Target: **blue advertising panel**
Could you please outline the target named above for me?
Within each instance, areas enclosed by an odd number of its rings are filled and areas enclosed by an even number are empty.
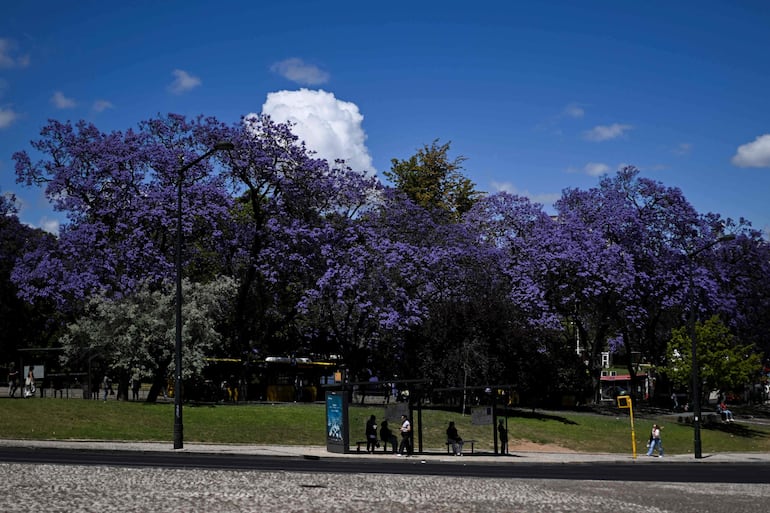
[[[347,392],[339,392],[327,391],[326,396],[326,427],[327,451],[335,453],[347,453],[349,445],[348,408]]]

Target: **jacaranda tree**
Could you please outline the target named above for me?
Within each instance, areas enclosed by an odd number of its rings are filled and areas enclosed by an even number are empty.
[[[140,283],[159,283],[173,277],[177,181],[181,179],[183,190],[183,229],[185,242],[184,261],[185,268],[199,255],[203,247],[227,247],[229,241],[217,241],[217,235],[223,233],[222,223],[228,223],[232,200],[223,187],[219,177],[210,173],[211,163],[205,160],[180,177],[176,171],[208,149],[189,135],[193,125],[204,121],[189,122],[177,115],[141,123],[138,131],[102,133],[93,125],[81,121],[75,125],[51,121],[41,132],[42,138],[31,145],[43,157],[34,163],[25,151],[14,154],[18,182],[43,186],[46,196],[56,209],[65,213],[69,221],[61,229],[57,244],[28,252],[15,268],[14,279],[22,297],[31,302],[42,298],[54,301],[61,310],[77,310],[93,293],[117,298],[132,293]]]
[[[554,219],[528,199],[503,193],[482,196],[460,172],[463,158],[448,159],[449,144],[426,146],[410,159],[393,161],[391,189],[341,161],[329,162],[314,156],[286,125],[264,116],[250,116],[230,125],[205,116],[191,119],[171,114],[144,121],[134,130],[103,133],[91,124],[50,122],[32,144],[37,161],[24,151],[14,155],[18,181],[42,187],[52,205],[68,217],[58,237],[16,237],[13,213],[5,206],[3,235],[12,247],[0,263],[10,273],[16,295],[30,304],[51,304],[70,321],[64,341],[72,358],[106,355],[105,365],[126,371],[139,360],[159,384],[167,370],[173,337],[167,328],[173,306],[168,287],[175,276],[176,205],[178,185],[182,187],[182,267],[194,303],[196,291],[214,287],[233,300],[215,312],[204,307],[184,312],[209,330],[197,349],[193,331],[186,332],[191,369],[198,369],[202,353],[230,356],[313,353],[342,355],[354,375],[364,369],[407,377],[429,377],[438,385],[516,383],[520,391],[543,400],[583,389],[587,369],[598,386],[600,353],[608,348],[623,358],[633,376],[638,357],[663,368],[672,331],[684,325],[692,311],[701,322],[716,314],[740,341],[767,350],[768,251],[759,233],[713,214],[699,215],[679,190],[642,177],[636,168],[626,167],[589,190],[567,189],[557,203]],[[158,306],[135,317],[136,330],[114,320],[139,308],[137,301]],[[197,160],[221,142],[232,143],[232,149]],[[85,335],[92,328],[102,335],[99,341]],[[112,312],[110,323],[96,312]],[[152,311],[157,311],[158,325],[151,325]],[[722,244],[727,233],[739,236]]]

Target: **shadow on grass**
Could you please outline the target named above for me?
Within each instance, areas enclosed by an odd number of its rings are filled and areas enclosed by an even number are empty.
[[[187,407],[202,407],[215,408],[220,405],[218,403],[210,402],[191,402],[184,405]]]
[[[520,418],[532,419],[542,421],[552,421],[559,422],[566,425],[578,425],[578,423],[572,420],[562,416],[535,411],[526,411],[519,410],[515,411],[511,411],[507,412],[507,416],[511,418],[515,417]]]
[[[750,439],[768,439],[768,433],[753,428],[752,426],[736,422],[731,423],[709,423],[702,425],[702,429],[717,432],[721,432],[732,436]]]
[[[770,434],[766,431],[756,429],[753,425],[739,421],[733,422],[725,422],[713,419],[714,414],[705,414],[701,423],[701,429],[713,432],[720,432],[731,436],[749,439],[766,439],[770,438]],[[688,415],[679,415],[677,418],[677,423],[683,425],[692,426],[692,414]]]

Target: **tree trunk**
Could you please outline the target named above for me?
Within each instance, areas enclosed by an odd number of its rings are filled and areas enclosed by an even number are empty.
[[[148,403],[153,403],[157,402],[158,395],[162,393],[165,398],[165,391],[167,384],[167,367],[162,368],[164,369],[159,369],[155,375],[150,389],[147,396],[146,401]]]

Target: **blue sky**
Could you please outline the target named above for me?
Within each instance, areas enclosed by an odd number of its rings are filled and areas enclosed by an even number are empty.
[[[770,4],[763,0],[709,1],[668,1],[332,2],[174,1],[101,2],[73,1],[2,2],[0,9],[0,192],[19,196],[22,221],[54,231],[63,219],[49,209],[41,193],[16,185],[11,154],[28,147],[48,119],[91,121],[103,131],[124,130],[160,113],[206,114],[231,123],[250,113],[263,112],[299,123],[296,130],[324,158],[346,158],[353,168],[378,173],[388,169],[392,158],[406,159],[427,143],[451,141],[452,154],[466,156],[465,173],[483,191],[509,190],[550,207],[566,187],[595,187],[602,173],[613,173],[619,165],[632,164],[642,169],[642,175],[680,189],[700,213],[715,212],[734,219],[745,218],[770,233],[770,98]]]

